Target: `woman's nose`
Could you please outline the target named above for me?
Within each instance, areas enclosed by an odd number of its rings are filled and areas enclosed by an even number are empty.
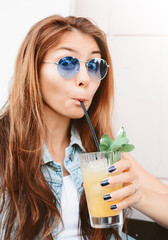
[[[80,66],[79,71],[75,78],[75,82],[76,86],[87,87],[90,81],[90,78],[87,71],[86,63],[84,62],[80,62]]]

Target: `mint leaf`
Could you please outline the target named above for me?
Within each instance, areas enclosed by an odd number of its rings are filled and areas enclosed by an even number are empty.
[[[104,134],[100,140],[100,144],[99,147],[101,152],[104,151],[111,151],[109,150],[110,148],[111,143],[112,145],[113,140],[106,134]]]
[[[129,152],[133,150],[134,149],[134,145],[130,144],[127,143],[129,143],[129,139],[126,138],[126,132],[123,126],[119,131],[115,139],[113,140],[106,134],[102,136],[101,140],[100,138],[100,143],[99,147],[101,152],[103,151],[122,152]]]
[[[118,150],[121,152],[130,152],[135,148],[134,145],[130,144],[125,144],[127,145],[122,145],[122,147]]]
[[[119,131],[117,135],[118,136],[126,137],[126,132],[123,126]]]
[[[119,151],[119,149],[123,146],[121,145],[125,145],[128,144],[129,140],[125,137],[123,137],[119,135],[120,136],[118,136],[115,138],[110,146],[110,151],[115,151],[113,152],[118,151]]]

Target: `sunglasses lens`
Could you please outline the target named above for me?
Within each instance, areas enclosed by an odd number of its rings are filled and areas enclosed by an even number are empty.
[[[78,59],[71,56],[66,56],[68,57],[61,58],[58,63],[58,70],[60,75],[65,79],[72,79],[76,76],[79,71],[80,65],[80,63]],[[102,80],[106,75],[108,70],[108,66],[106,61],[102,59],[98,58],[93,58],[95,59],[91,59],[87,64],[87,69],[90,79],[98,81]]]
[[[88,73],[91,79],[96,80],[101,80],[106,76],[108,68],[107,62],[105,60],[97,58],[94,58],[89,61],[87,65]]]
[[[80,64],[77,58],[76,58],[69,56],[67,57],[61,58],[58,63],[58,70],[60,75],[65,79],[73,79],[75,77],[79,70]]]

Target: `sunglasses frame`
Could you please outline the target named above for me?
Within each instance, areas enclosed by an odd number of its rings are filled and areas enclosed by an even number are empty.
[[[83,60],[79,61],[78,58],[71,56],[66,56],[60,59],[59,60],[58,62],[46,61],[42,61],[42,63],[54,64],[57,65],[57,68],[60,75],[61,75],[58,68],[59,63],[61,60],[62,59],[67,57],[71,57],[77,59],[80,65],[81,62],[87,63],[84,65],[86,65],[87,71],[88,73],[88,64],[91,60],[96,59],[102,60],[106,62],[107,69],[106,74],[103,76],[104,77],[99,80],[96,81],[101,81],[102,80],[106,77],[108,70],[109,66],[110,67],[107,63],[106,60],[105,60],[101,58],[93,58],[88,61]],[[75,76],[79,73],[77,72]],[[71,79],[66,79],[69,80]]]

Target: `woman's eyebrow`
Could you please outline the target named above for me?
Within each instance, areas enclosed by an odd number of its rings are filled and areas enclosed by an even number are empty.
[[[59,47],[61,48],[56,48],[55,51],[64,50],[70,51],[76,53],[77,53],[77,50],[73,49],[74,48],[64,47]],[[90,52],[92,53],[90,54],[101,54],[101,51],[99,50],[95,50]]]
[[[96,50],[96,51],[91,52],[91,54],[101,54],[101,51],[100,50]]]
[[[75,52],[78,52],[74,49],[67,47],[59,47],[61,48],[56,48],[55,51],[63,50],[67,50],[73,52],[77,53]]]

